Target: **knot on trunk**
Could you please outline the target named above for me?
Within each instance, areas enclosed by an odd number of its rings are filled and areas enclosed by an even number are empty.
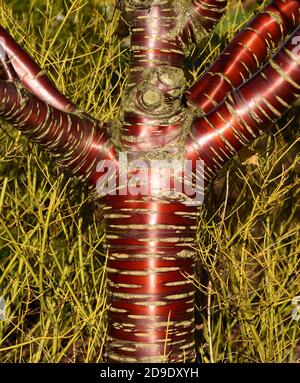
[[[123,11],[126,11],[134,9],[132,8],[144,9],[151,8],[151,7],[155,2],[157,0],[117,0],[116,3],[117,8],[118,8]]]
[[[135,86],[128,90],[126,111],[138,112],[150,116],[170,117],[182,111],[181,95],[185,85],[185,78],[182,70],[174,67],[163,66],[161,67],[146,69],[141,77],[143,79],[135,85]]]

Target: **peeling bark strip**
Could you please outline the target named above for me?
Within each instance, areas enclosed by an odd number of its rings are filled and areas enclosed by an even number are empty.
[[[300,21],[300,0],[273,0],[271,4],[253,18],[242,31],[240,31],[218,58],[209,68],[202,77],[200,77],[194,85],[186,91],[186,96],[188,101],[196,105],[205,113],[209,112],[219,103],[223,100],[227,93],[236,88],[240,85],[259,69],[260,65],[266,60],[268,56],[280,42],[298,26]]]
[[[193,109],[182,104],[181,97],[186,84],[182,64],[187,45],[197,40],[199,31],[209,31],[222,14],[226,0],[208,0],[184,2],[180,0],[119,0],[118,5],[127,17],[131,32],[131,55],[129,79],[123,102],[124,112],[123,128],[113,136],[121,151],[128,151],[131,159],[156,160],[203,160],[205,164],[205,178],[208,182],[230,157],[261,134],[262,130],[277,120],[300,95],[300,68],[299,49],[294,44],[300,37],[299,0],[275,0],[262,13],[257,15],[226,49],[208,71],[187,93],[189,101],[208,113],[192,121]],[[107,266],[109,307],[107,341],[105,351],[105,360],[113,362],[193,361],[195,357],[194,342],[194,288],[193,283],[196,255],[192,245],[195,239],[198,211],[196,207],[184,204],[182,196],[172,194],[172,199],[161,193],[154,198],[151,192],[147,194],[105,195],[102,199],[106,212],[108,260]],[[87,115],[79,113],[74,105],[62,95],[44,75],[40,75],[40,69],[4,30],[0,28],[0,115],[34,141],[42,145],[58,162],[95,188],[99,176],[97,162],[107,159],[117,160],[114,148],[104,126]],[[265,67],[248,81],[243,83],[266,60],[268,53],[295,29],[293,35]],[[130,181],[126,180],[121,189],[128,186]]]

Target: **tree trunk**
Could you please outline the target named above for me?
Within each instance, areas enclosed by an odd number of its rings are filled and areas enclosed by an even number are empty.
[[[194,288],[192,280],[194,272],[195,254],[191,246],[195,238],[197,208],[182,203],[178,200],[170,201],[161,194],[153,198],[151,194],[142,196],[107,196],[107,242],[109,253],[108,270],[108,290],[110,307],[108,313],[108,339],[106,351],[107,361],[124,362],[134,362],[191,361],[195,360],[194,335]],[[154,6],[141,5],[140,9],[126,1],[120,4],[126,13],[131,32],[131,57],[128,84],[124,100],[124,122],[119,145],[129,152],[132,159],[145,161],[158,160],[182,160],[184,152],[186,110],[181,101],[181,95],[186,83],[183,71],[184,46],[178,35],[177,15],[173,1],[156,1]]]
[[[183,94],[186,84],[183,68],[183,61],[190,43],[197,42],[199,38],[210,31],[223,12],[226,0],[209,0],[184,2],[167,0],[119,0],[118,5],[126,17],[131,31],[131,54],[128,83],[123,99],[124,112],[122,126],[111,135],[108,127],[81,113],[42,76],[38,77],[39,69],[4,30],[0,29],[0,44],[4,49],[0,87],[0,115],[30,138],[45,147],[61,166],[66,167],[100,193],[106,210],[108,261],[107,265],[109,306],[108,315],[108,329],[105,359],[112,362],[190,362],[195,360],[194,335],[194,268],[197,254],[193,248],[196,231],[199,200],[194,199],[199,186],[203,197],[201,178],[206,185],[225,162],[258,136],[284,113],[300,94],[300,59],[294,52],[294,39],[299,40],[299,0],[274,0],[266,10],[252,20],[197,83]],[[247,78],[266,60],[271,43],[276,45],[295,29],[290,38],[266,66],[246,82]],[[126,154],[126,160],[135,164],[126,170],[126,179],[122,178],[119,170],[123,160],[116,152]],[[196,186],[196,192],[190,194],[176,188],[178,179],[181,185]],[[183,170],[186,159],[192,162],[191,178],[187,179]],[[145,164],[148,170],[151,163],[151,171],[144,172],[137,182],[136,175]],[[107,177],[106,160],[115,165],[113,172]],[[114,179],[109,193],[102,193],[107,183]],[[198,160],[204,163],[204,172],[197,173]],[[171,175],[171,184],[164,182],[167,174]],[[160,160],[167,164],[162,172]],[[141,193],[146,184],[147,193]]]

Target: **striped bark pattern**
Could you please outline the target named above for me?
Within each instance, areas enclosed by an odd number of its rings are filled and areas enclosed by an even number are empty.
[[[20,83],[11,82],[0,80],[0,116],[5,119],[27,136],[28,138],[46,148],[59,165],[70,170],[80,179],[93,184],[97,175],[96,170],[97,164],[100,160],[114,158],[114,150],[105,134],[105,128],[97,121],[86,115],[82,115],[71,113],[66,113],[59,110],[46,103],[27,91]]]
[[[109,312],[108,334],[105,358],[111,362],[183,362],[193,361],[195,356],[194,343],[194,287],[192,279],[194,272],[195,256],[191,246],[194,240],[198,210],[180,203],[163,201],[146,201],[136,197],[122,197],[108,198],[109,209],[107,213],[107,244],[110,254],[107,267],[108,278]]]
[[[194,271],[195,253],[191,247],[195,236],[197,210],[178,201],[171,202],[160,196],[156,199],[149,196],[127,196],[106,197],[107,215],[107,244],[110,255],[108,263],[108,290],[110,306],[108,317],[108,340],[106,350],[107,360],[116,362],[159,361],[194,361],[194,290],[192,279]],[[124,106],[124,123],[120,139],[123,150],[129,151],[132,158],[147,160],[180,158],[179,148],[184,145],[182,129],[186,116],[186,111],[180,99],[185,83],[182,67],[184,55],[182,42],[175,31],[177,27],[177,16],[171,1],[164,1],[150,8],[129,10],[128,17],[130,21],[132,46],[129,77]]]
[[[186,44],[190,41],[196,43],[199,38],[198,33],[199,29],[206,34],[207,33],[211,32],[214,27],[219,20],[223,15],[226,9],[227,4],[228,0],[193,0],[184,2],[187,6],[187,8],[184,13],[185,13],[185,17],[183,26],[181,34],[181,37]]]
[[[3,54],[1,56],[5,76],[6,73],[6,79],[14,80],[16,76],[20,81],[31,93],[47,103],[60,110],[67,112],[75,112],[76,106],[69,99],[59,92],[43,71],[34,61],[14,40],[7,32],[5,29],[0,26],[0,46]]]
[[[200,118],[195,119],[191,127],[190,137],[187,143],[187,150],[191,158],[200,156],[205,161],[207,178],[213,177],[218,169],[221,169],[226,161],[257,137],[280,117],[300,95],[300,57],[295,50],[299,50],[295,45],[294,41],[300,39],[300,27],[298,27],[293,34],[275,56],[257,73],[248,81],[236,90],[229,94],[227,98],[208,114]]]
[[[185,86],[183,59],[190,44],[211,30],[224,11],[226,0],[208,0],[183,2],[179,0],[119,0],[117,4],[127,18],[131,34],[131,54],[128,83],[123,102],[124,113],[120,132],[111,139],[106,125],[77,110],[76,106],[61,94],[33,61],[4,30],[0,29],[1,66],[0,79],[0,115],[34,141],[40,144],[54,156],[59,164],[67,168],[95,189],[104,171],[98,163],[108,158],[118,164],[118,152],[127,152],[129,160],[142,160],[148,163],[154,160],[177,161],[192,160],[195,171],[196,160],[203,160],[205,167],[204,177],[207,184],[224,163],[261,134],[263,130],[276,121],[291,105],[300,94],[300,70],[299,49],[294,43],[300,41],[299,13],[300,0],[275,0],[262,12],[252,19],[194,86],[186,91],[187,106],[182,97]],[[174,193],[170,196],[162,192],[156,195],[130,192],[129,185],[136,171],[131,169],[128,179],[112,192],[102,196],[106,216],[108,260],[107,266],[109,307],[108,312],[108,327],[105,357],[107,361],[116,362],[193,361],[195,357],[194,342],[194,291],[193,282],[196,253],[192,245],[195,239],[198,211],[197,207],[187,204],[187,196]],[[291,33],[290,37],[267,64],[249,79],[269,57],[271,53]],[[150,186],[149,190],[157,188],[159,181],[147,174],[144,181]]]
[[[177,16],[170,1],[165,1],[160,5],[154,5],[150,8],[142,9],[134,8],[127,13],[131,28],[131,57],[127,90],[124,97],[126,101],[124,108],[124,121],[121,138],[121,144],[125,150],[140,152],[166,150],[173,151],[177,149],[185,116],[185,111],[181,104],[180,99],[185,84],[185,80],[182,68],[184,55],[183,50],[183,45],[180,39],[174,32],[177,25]]]
[[[253,17],[250,21],[235,37],[218,58],[198,80],[186,92],[186,96],[189,102],[196,105],[205,113],[207,113],[223,100],[228,93],[239,86],[244,82],[255,72],[259,69],[261,65],[278,44],[299,25],[300,19],[300,4],[299,0],[273,0],[262,12]]]

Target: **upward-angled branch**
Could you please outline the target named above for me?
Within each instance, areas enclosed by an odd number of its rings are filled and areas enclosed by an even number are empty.
[[[194,121],[187,146],[188,156],[192,158],[200,158],[204,160],[206,168],[206,177],[210,179],[224,163],[243,147],[256,138],[282,115],[300,95],[300,60],[299,51],[295,43],[300,37],[300,28],[299,26],[285,44],[264,68],[238,89],[232,92],[223,102],[207,115]]]
[[[0,39],[1,59],[0,68],[2,73],[0,83],[0,116],[9,122],[32,140],[46,149],[59,165],[69,170],[80,179],[87,181],[91,185],[95,185],[98,177],[97,170],[97,163],[101,160],[114,158],[113,150],[105,130],[105,126],[86,114],[79,113],[76,106],[72,102],[59,92],[46,75],[42,74],[42,70],[32,59],[13,39],[4,29],[0,27]]]
[[[66,112],[73,112],[76,110],[76,106],[70,100],[57,90],[57,89],[47,76],[43,72],[43,71],[34,61],[15,41],[5,29],[0,26],[0,44],[2,63],[4,66],[5,71],[8,76],[7,79],[11,79],[11,68],[22,83],[29,91],[40,99],[46,102],[56,108]],[[10,65],[10,70],[8,67]]]
[[[271,4],[264,9],[264,11],[258,14],[248,23],[244,29],[240,31],[219,57],[199,79],[193,86],[186,91],[186,96],[188,101],[198,106],[203,112],[207,113],[223,100],[227,93],[240,85],[254,73],[267,58],[269,53],[273,51],[283,39],[297,27],[300,21],[300,0],[273,0]]]
[[[63,112],[45,103],[30,93],[19,84],[11,82],[0,80],[0,116],[10,123],[32,140],[38,143],[46,149],[56,160],[58,164],[68,169],[75,175],[91,184],[95,184],[97,179],[96,166],[98,161],[108,158],[114,158],[113,151],[103,128],[99,122],[86,115],[79,115]]]
[[[192,42],[196,42],[202,37],[203,33],[209,33],[223,15],[226,9],[227,4],[228,0],[191,0],[187,2],[187,8],[185,11],[185,19],[184,19],[182,31],[180,36],[185,43]]]

